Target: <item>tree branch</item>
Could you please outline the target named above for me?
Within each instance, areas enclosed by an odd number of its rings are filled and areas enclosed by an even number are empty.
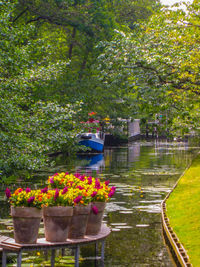
[[[13,23],[17,21],[28,9],[29,8],[25,8],[22,12],[19,13],[17,17],[13,19]]]
[[[126,67],[125,65],[125,68],[131,68],[129,69],[133,68],[137,68],[137,67],[150,70],[155,73],[156,73],[156,74],[159,79],[161,83],[166,83],[166,81],[164,80],[156,69],[150,66],[145,66],[140,62],[136,62],[135,66],[128,66]]]
[[[27,24],[41,20],[45,20],[47,18],[42,17],[38,17],[33,19],[32,19],[26,22],[26,24]]]

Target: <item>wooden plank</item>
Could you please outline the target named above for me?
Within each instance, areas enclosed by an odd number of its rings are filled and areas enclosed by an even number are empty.
[[[68,239],[64,242],[49,242],[44,239],[46,238],[40,238],[38,239],[36,244],[22,244],[16,243],[14,239],[12,238],[8,238],[2,241],[1,243],[1,247],[4,249],[11,250],[15,250],[17,251],[21,249],[29,249],[33,250],[33,249],[37,250],[37,249],[57,247],[69,246],[73,246],[95,242],[99,240],[104,239],[111,233],[111,229],[105,225],[102,225],[102,227],[100,232],[98,235],[90,236],[88,235],[81,239]]]
[[[1,243],[1,242],[6,240],[10,238],[9,237],[1,235],[0,236],[0,245]]]
[[[9,237],[1,235],[0,236],[0,253],[3,249],[1,245],[1,242],[6,241],[8,238],[9,240]]]

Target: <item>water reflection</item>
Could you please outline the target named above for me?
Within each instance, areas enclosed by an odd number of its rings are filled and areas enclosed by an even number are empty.
[[[78,155],[77,159],[78,158],[82,163],[81,166],[77,166],[77,170],[79,170],[83,169],[87,172],[89,171],[87,170],[96,171],[102,172],[105,167],[104,155],[102,154],[92,154],[90,155]]]
[[[139,160],[140,152],[140,143],[136,143],[131,145],[128,147],[128,162],[133,162]]]
[[[129,145],[105,150],[104,154],[82,157],[78,157],[74,162],[67,165],[60,161],[57,167],[53,170],[49,170],[50,173],[55,170],[70,171],[79,170],[84,173],[90,172],[94,175],[110,180],[111,184],[117,187],[116,195],[111,202],[107,204],[104,220],[112,229],[111,235],[107,238],[105,254],[105,267],[130,267],[134,266],[138,267],[147,266],[157,267],[164,266],[171,267],[173,265],[163,242],[162,235],[160,207],[161,202],[169,191],[173,186],[180,175],[187,166],[198,149],[198,147],[191,147],[187,144],[183,143],[177,143],[157,142],[153,143],[143,142],[138,142]],[[10,224],[8,212],[8,207],[3,197],[3,187],[0,195],[1,207],[0,211],[1,221],[0,228],[3,231],[9,230]],[[81,248],[81,258],[86,259],[80,262],[80,267],[91,266],[100,266],[92,260],[88,258],[94,255],[94,247]],[[20,186],[26,185],[43,184],[47,177],[47,173],[41,173],[32,180],[20,182]],[[12,231],[8,232],[12,235]]]

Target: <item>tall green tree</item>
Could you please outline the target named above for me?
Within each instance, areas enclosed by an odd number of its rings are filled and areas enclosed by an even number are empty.
[[[73,0],[16,0],[12,1],[2,0],[0,4],[0,81],[0,143],[2,150],[0,161],[0,171],[7,174],[17,170],[24,169],[34,170],[46,165],[48,161],[47,153],[59,150],[71,152],[76,151],[76,135],[80,130],[78,122],[90,111],[97,111],[102,118],[108,115],[114,118],[129,116],[133,110],[136,114],[141,107],[133,108],[133,102],[136,98],[136,94],[132,92],[132,77],[128,68],[124,67],[123,51],[115,51],[117,39],[109,43],[116,36],[120,36],[113,29],[122,27],[126,32],[133,28],[134,34],[138,35],[137,24],[133,27],[134,21],[147,19],[158,1],[152,1],[152,8],[150,0],[137,1]],[[136,13],[125,14],[126,7],[130,7]],[[109,51],[110,44],[114,48]]]
[[[199,18],[198,13],[199,7],[199,3],[195,1],[192,5],[187,5],[187,10],[180,9],[176,10],[161,9],[161,11],[152,17],[149,23],[145,24],[132,34],[127,34],[120,32],[112,42],[104,43],[104,52],[99,58],[99,67],[101,71],[99,77],[104,84],[106,91],[110,89],[114,95],[115,91],[114,88],[119,88],[117,92],[121,92],[121,96],[116,94],[115,98],[121,99],[121,103],[126,103],[124,111],[130,116],[132,116],[154,120],[156,115],[160,113],[165,120],[165,126],[170,128],[172,132],[181,135],[193,130],[198,130],[199,112],[199,63]]]
[[[78,124],[74,123],[80,109],[80,105],[73,106],[69,104],[62,106],[55,102],[38,102],[32,97],[35,86],[35,80],[46,81],[51,80],[51,75],[54,77],[59,74],[60,66],[49,62],[45,62],[46,53],[42,54],[39,48],[35,48],[35,27],[31,25],[17,24],[13,25],[12,16],[13,15],[18,1],[2,1],[0,15],[0,35],[1,40],[0,45],[0,78],[1,82],[0,87],[0,144],[1,148],[0,167],[0,172],[8,174],[16,171],[22,169],[34,170],[46,165],[48,161],[47,153],[53,152],[58,150],[71,152],[76,144],[76,136],[79,131]],[[35,54],[40,55],[40,63],[37,57],[33,58]]]
[[[60,101],[72,101],[81,100],[85,103],[84,107],[88,110],[96,104],[97,99],[102,95],[102,91],[99,92],[99,81],[96,80],[96,72],[93,68],[98,59],[99,54],[102,52],[102,46],[97,43],[110,40],[115,34],[114,29],[122,27],[128,31],[128,26],[132,25],[138,20],[144,20],[148,18],[157,5],[157,1],[151,1],[147,0],[141,1],[113,1],[97,0],[71,1],[63,0],[59,1],[51,0],[46,1],[42,0],[38,1],[32,0],[20,0],[18,9],[15,20],[22,20],[29,24],[38,26],[37,37],[49,44],[47,50],[51,56],[51,60],[58,59],[70,60],[70,64],[64,71],[63,76],[58,77],[50,83],[42,84],[39,81],[39,86],[35,93],[35,97],[55,97]],[[123,10],[129,10],[131,6],[130,13],[127,15],[119,13]],[[100,103],[103,100],[99,99]]]

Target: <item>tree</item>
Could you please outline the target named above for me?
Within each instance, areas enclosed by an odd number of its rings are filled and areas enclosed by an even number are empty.
[[[79,104],[75,106],[69,104],[61,106],[57,103],[36,101],[32,96],[36,80],[44,81],[50,80],[49,76],[54,76],[58,75],[60,66],[43,61],[46,55],[42,55],[38,46],[38,50],[32,45],[36,42],[33,37],[35,33],[35,26],[29,25],[17,24],[13,25],[11,17],[16,7],[17,1],[1,1],[0,23],[0,33],[1,37],[0,50],[0,77],[1,81],[0,90],[0,143],[1,147],[0,172],[8,174],[22,169],[35,170],[47,164],[48,160],[47,153],[59,150],[70,152],[74,149],[76,141],[75,137],[79,131],[78,123],[75,123],[75,119],[81,108]],[[41,59],[38,63],[38,57],[34,58],[33,54],[40,54]]]
[[[113,1],[99,1],[93,0],[75,1],[59,0],[61,1],[50,0],[46,1],[42,0],[38,1],[34,0],[20,0],[19,10],[16,13],[17,20],[22,20],[29,24],[30,23],[39,27],[36,37],[46,41],[49,45],[47,49],[51,55],[51,60],[59,57],[59,59],[70,60],[70,65],[67,66],[62,76],[58,77],[50,83],[42,84],[38,81],[39,86],[35,86],[34,96],[39,99],[42,93],[43,98],[55,97],[59,101],[63,102],[80,100],[84,102],[84,107],[89,112],[96,102],[107,101],[107,105],[111,101],[105,97],[105,91],[99,90],[99,80],[96,80],[97,70],[93,69],[98,59],[99,54],[102,52],[102,46],[97,43],[110,40],[114,34],[114,28],[124,27],[127,31],[129,24],[133,25],[138,20],[142,20],[147,19],[150,14],[157,7],[157,1],[151,1],[147,0],[143,1]],[[119,13],[123,10],[131,9],[132,10],[128,16]]]
[[[166,127],[171,127],[171,131],[179,135],[186,133],[192,129],[196,130],[198,126],[199,116],[199,67],[198,63],[199,59],[199,18],[198,13],[199,7],[199,3],[195,2],[188,6],[188,11],[180,10],[162,10],[151,18],[150,22],[142,27],[130,34],[125,34],[120,31],[118,35],[112,42],[104,43],[105,50],[99,58],[99,67],[101,71],[99,78],[104,84],[107,89],[111,88],[118,87],[118,91],[122,93],[116,97],[126,104],[126,113],[130,116],[145,117],[150,119],[154,119],[156,114],[160,113],[164,114],[165,120],[168,124]]]

